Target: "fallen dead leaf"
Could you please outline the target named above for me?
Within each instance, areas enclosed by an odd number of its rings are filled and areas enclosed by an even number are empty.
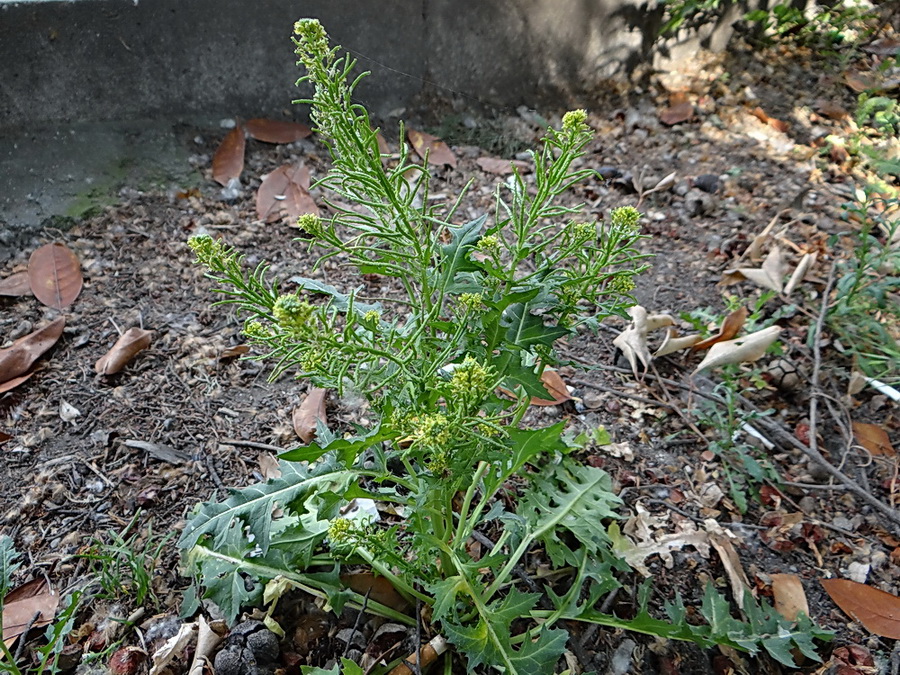
[[[750,280],[758,285],[781,293],[784,287],[783,280],[786,270],[786,265],[779,247],[775,246],[763,262],[761,268],[741,268],[726,270],[719,285],[727,286],[744,279]]]
[[[750,588],[750,584],[741,564],[738,554],[729,536],[725,532],[709,531],[709,542],[718,553],[727,575],[733,596],[739,609],[743,610],[745,591]],[[711,520],[707,525],[707,531],[711,528],[721,528],[715,521]]]
[[[631,365],[635,377],[639,378],[637,363],[640,362],[646,370],[652,358],[647,343],[648,332],[659,328],[674,325],[675,321],[671,316],[664,314],[649,315],[644,307],[636,305],[628,309],[632,319],[632,324],[624,331],[614,339],[613,344],[620,350]]]
[[[187,675],[202,675],[206,672],[212,671],[213,656],[216,649],[223,640],[227,629],[217,621],[210,623],[201,615],[199,621],[196,651]]]
[[[32,377],[36,371],[32,369],[32,371],[22,376],[14,378],[0,384],[0,393],[4,393],[17,387]]]
[[[839,104],[833,101],[825,99],[819,99],[815,104],[815,109],[819,114],[832,120],[838,121],[849,117],[849,112]]]
[[[410,605],[403,596],[399,594],[387,578],[382,576],[376,576],[371,572],[353,572],[340,575],[341,583],[363,596],[367,595],[369,599],[391,608],[399,612],[406,612]]]
[[[227,186],[231,180],[239,177],[243,170],[246,141],[245,133],[242,127],[238,126],[227,134],[217,149],[212,160],[212,178],[222,186]]]
[[[308,126],[300,123],[260,118],[248,120],[244,125],[245,131],[250,137],[263,142],[278,144],[290,143],[310,136],[312,132]]]
[[[803,280],[811,267],[815,262],[817,258],[817,253],[813,252],[804,254],[784,288],[784,295],[789,296]]]
[[[280,478],[282,474],[278,459],[271,453],[261,453],[259,460],[259,466],[260,472],[265,481]]]
[[[870,72],[855,71],[851,70],[844,73],[844,81],[854,92],[859,93],[875,88],[877,83],[877,78]]]
[[[251,346],[244,344],[237,345],[228,347],[223,350],[219,357],[219,361],[224,361],[248,354]]]
[[[666,336],[658,349],[653,354],[653,358],[657,358],[666,355],[691,347],[701,341],[702,337],[697,334],[685,336],[678,336],[678,330],[674,327],[669,327]]]
[[[900,598],[870,586],[846,579],[827,579],[820,582],[835,603],[848,615],[874,634],[891,639],[900,639]]]
[[[795,574],[772,574],[772,588],[775,610],[788,621],[796,621],[801,612],[809,617],[809,607],[801,579]]]
[[[319,215],[319,209],[309,192],[310,178],[308,169],[302,163],[295,165],[284,165],[268,174],[263,180],[257,192],[256,207],[258,217],[265,222],[274,222],[286,217],[295,222],[301,215],[309,213]]]
[[[691,351],[698,351],[711,348],[714,344],[733,339],[739,333],[744,324],[749,313],[746,307],[742,306],[728,315],[722,323],[717,335],[711,337],[696,343],[693,347]]]
[[[312,386],[303,402],[294,411],[292,416],[293,428],[300,439],[305,443],[310,443],[315,438],[318,420],[327,423],[326,408],[325,402],[327,390]]]
[[[762,357],[768,348],[779,336],[782,330],[779,326],[772,326],[740,338],[715,344],[709,351],[707,355],[695,370],[694,374],[707,369],[733,363],[753,362]]]
[[[0,280],[0,296],[19,297],[27,295],[31,293],[31,286],[27,272],[18,272]]]
[[[896,452],[892,446],[887,432],[880,425],[857,422],[853,422],[852,427],[855,438],[860,445],[873,455],[890,456],[895,456]]]
[[[52,243],[39,248],[32,253],[28,266],[28,276],[31,289],[37,299],[47,306],[61,310],[72,304],[81,292],[83,284],[80,261],[69,248],[59,243]]]
[[[380,155],[390,155],[391,151],[389,146],[387,142],[382,133],[379,130],[376,134],[376,141],[379,151]]]
[[[59,415],[62,420],[66,422],[72,422],[81,415],[80,411],[69,403],[61,398],[59,408]]]
[[[112,348],[95,363],[95,371],[102,375],[110,375],[120,372],[141,351],[149,347],[152,337],[152,331],[132,327],[122,334]]]
[[[37,359],[52,347],[59,339],[65,325],[65,317],[60,317],[42,328],[14,341],[12,345],[4,349],[0,349],[0,383],[5,383],[26,374]]]
[[[7,647],[11,646],[20,635],[28,628],[40,628],[51,623],[55,615],[60,599],[59,594],[50,588],[46,580],[42,577],[25,583],[9,592],[4,598],[2,612],[2,636],[4,643]]]
[[[416,153],[425,160],[427,154],[427,160],[429,164],[438,165],[447,165],[453,168],[457,167],[457,160],[447,144],[438,138],[429,134],[411,129],[407,129],[407,135]]]
[[[150,668],[149,675],[157,675],[163,671],[175,658],[179,658],[183,656],[186,650],[196,638],[198,630],[198,624],[195,622],[181,624],[177,633],[166,641],[152,656],[152,667]]]
[[[689,101],[682,101],[666,108],[659,112],[659,118],[662,123],[670,126],[690,120],[694,115],[694,107]]]
[[[541,381],[544,386],[553,399],[545,399],[533,397],[530,403],[537,406],[548,406],[557,405],[572,398],[565,383],[557,371],[546,367],[541,375]]]
[[[759,107],[757,107],[749,112],[764,123],[778,131],[784,133],[789,129],[789,124],[781,120],[769,116]]]
[[[512,174],[517,168],[520,173],[525,173],[528,168],[528,163],[517,160],[512,160],[490,157],[483,157],[476,159],[476,164],[485,172],[497,175],[507,175]]]

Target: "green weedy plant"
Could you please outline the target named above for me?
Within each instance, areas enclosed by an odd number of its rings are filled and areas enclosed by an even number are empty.
[[[331,47],[319,22],[304,19],[295,25],[297,53],[315,92],[309,102],[313,122],[332,153],[333,170],[318,184],[341,197],[330,220],[305,215],[297,222],[327,259],[395,280],[399,293],[382,304],[304,277],[289,279],[295,290],[285,293],[268,277],[265,263],[247,272],[241,254],[208,236],[194,237],[189,244],[227,302],[248,316],[243,332],[275,362],[273,377],[291,369],[315,385],[365,397],[377,422],[339,436],[320,425],[315,443],[281,454],[281,477],[233,492],[224,502],[202,504],[188,522],[179,543],[198,582],[187,595],[183,612],[192,613],[201,598],[211,599],[232,619],[247,603],[273,602],[287,583],[326,599],[335,612],[352,605],[415,626],[415,619],[341,587],[340,563],[363,563],[388,579],[410,603],[428,605],[433,622],[467,659],[470,671],[485,665],[510,673],[551,674],[568,641],[559,620],[586,621],[710,645],[720,643],[755,653],[763,648],[787,663],[795,645],[814,658],[809,620],[794,626],[762,606],[754,623],[731,618],[726,600],[710,588],[700,610],[709,625],[689,625],[681,599],[668,606],[669,622],[648,614],[649,586],[644,587],[637,617],[627,621],[594,608],[629,568],[613,554],[604,522],[615,518],[618,501],[607,473],[568,458],[562,423],[544,428],[521,428],[531,398],[549,396],[541,382],[542,369],[556,363],[555,342],[632,305],[633,276],[645,269],[637,249],[639,212],[629,207],[613,210],[606,224],[579,221],[580,209],[560,205],[559,195],[594,172],[575,167],[592,135],[583,110],[566,113],[560,129],[549,129],[541,152],[533,153],[534,185],[518,174],[497,190],[494,217],[454,223],[461,197],[444,207],[430,199],[428,166],[413,165],[405,145],[396,164],[386,170],[366,109],[351,102],[359,77],[349,80],[355,62]],[[554,568],[571,570],[566,582],[523,593],[514,579],[525,555],[539,547]],[[363,497],[391,505],[400,516],[389,524],[341,516],[349,502]],[[467,544],[476,532],[493,541],[485,558],[474,559]]]

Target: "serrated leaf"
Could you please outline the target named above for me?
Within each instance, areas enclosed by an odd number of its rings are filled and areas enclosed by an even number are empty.
[[[282,477],[234,491],[228,499],[219,503],[206,503],[188,523],[178,543],[180,548],[190,549],[205,535],[211,535],[217,543],[221,534],[227,531],[233,521],[238,519],[244,523],[264,556],[268,550],[272,526],[273,513],[276,507],[285,507],[323,491],[342,492],[356,476],[354,472],[338,468],[332,463],[318,464],[310,468],[293,463],[282,463]]]
[[[432,612],[434,619],[439,621],[449,615],[453,609],[455,604],[457,595],[465,590],[465,581],[461,576],[456,575],[430,585],[428,587],[429,592],[431,592],[435,600],[432,608]]]
[[[568,329],[558,326],[547,326],[541,317],[535,315],[530,312],[529,303],[521,303],[509,306],[502,315],[501,324],[507,328],[506,337],[507,342],[526,350],[530,350],[539,345],[550,348],[556,340],[570,333]]]
[[[480,269],[469,257],[475,244],[480,238],[482,228],[488,216],[484,215],[458,226],[452,225],[448,226],[448,230],[451,236],[451,242],[441,247],[443,258],[441,267],[444,271],[444,284],[454,281],[458,273]]]
[[[570,460],[565,460],[554,468],[536,476],[520,501],[518,512],[528,524],[534,539],[543,543],[548,555],[555,566],[562,566],[568,558],[566,546],[559,535],[558,528],[571,532],[591,555],[609,542],[603,520],[615,516],[614,507],[622,502],[612,491],[612,482],[610,476],[599,468],[579,465]]]
[[[295,275],[288,280],[297,284],[299,289],[331,296],[331,306],[342,313],[350,310],[351,298],[354,314],[362,315],[371,310],[380,311],[381,305],[377,303],[369,303],[359,302],[355,296],[356,290],[348,294],[342,292],[332,285],[313,279]]]
[[[470,672],[482,664],[489,664],[502,669],[509,675],[553,675],[558,658],[564,653],[568,635],[566,631],[559,629],[539,629],[536,640],[526,639],[518,648],[514,648],[510,640],[510,626],[514,620],[527,616],[538,600],[540,594],[533,593],[525,594],[513,588],[506,597],[491,602],[475,624],[462,625],[452,621],[443,621],[442,625],[449,641],[467,656]]]

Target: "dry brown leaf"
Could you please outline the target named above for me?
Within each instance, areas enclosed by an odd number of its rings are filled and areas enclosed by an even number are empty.
[[[32,377],[36,371],[32,370],[24,375],[0,383],[0,393],[4,393],[17,387]]]
[[[544,399],[533,397],[530,403],[537,406],[546,406],[557,405],[572,398],[565,383],[557,371],[546,367],[541,376],[541,381],[544,386],[553,399]]]
[[[653,358],[657,358],[666,355],[691,347],[692,347],[702,339],[700,335],[677,336],[678,330],[674,327],[670,327],[663,342],[653,354]]]
[[[309,213],[319,215],[319,209],[309,192],[310,178],[308,169],[302,164],[284,165],[273,171],[264,178],[257,192],[256,207],[258,217],[265,222],[274,222],[286,216],[295,222],[300,215]]]
[[[750,588],[750,584],[744,571],[737,552],[732,542],[726,534],[718,532],[709,532],[709,542],[718,553],[727,575],[733,596],[739,608],[743,610],[745,591]]]
[[[476,159],[476,163],[484,172],[497,175],[507,175],[512,174],[517,166],[517,163],[513,160],[490,157],[483,157]]]
[[[250,137],[263,142],[279,144],[290,143],[310,136],[312,132],[308,126],[300,123],[260,118],[248,120],[244,125],[245,131]]]
[[[60,310],[72,304],[81,292],[83,284],[80,261],[70,249],[59,243],[52,243],[41,247],[32,253],[28,266],[28,275],[31,289],[37,299],[45,305]]]
[[[265,452],[260,455],[259,464],[260,472],[265,481],[280,478],[282,474],[279,463],[279,460],[271,453]]]
[[[13,438],[13,436],[5,432],[0,431],[0,445],[1,445],[7,442]]]
[[[12,345],[4,349],[0,349],[0,383],[5,383],[27,373],[36,360],[56,343],[61,335],[65,324],[65,318],[61,317],[42,328],[14,341]]]
[[[890,37],[883,37],[863,47],[863,51],[873,54],[885,56],[892,56],[900,53],[900,40]]]
[[[819,99],[815,105],[815,109],[819,114],[832,120],[838,121],[849,117],[849,112],[839,104],[833,101],[825,99]]]
[[[18,272],[0,280],[0,296],[19,297],[27,295],[31,293],[31,287],[29,277],[27,272]]]
[[[835,603],[848,615],[857,621],[873,634],[892,639],[900,639],[900,598],[875,588],[854,581],[842,579],[829,579],[820,581],[826,591]]]
[[[659,112],[659,118],[662,123],[670,126],[690,120],[694,115],[694,107],[689,101],[682,101]]]
[[[214,672],[212,668],[215,650],[224,639],[224,634],[216,630],[218,622],[209,623],[201,614],[199,621],[196,650],[189,670],[187,675],[202,675],[207,672]],[[218,627],[220,631],[224,631],[224,627]]]
[[[698,351],[711,348],[714,344],[733,339],[739,333],[744,324],[749,313],[746,307],[741,307],[732,312],[726,317],[721,326],[718,334],[696,343],[693,347],[691,351]]]
[[[871,72],[853,71],[849,71],[844,74],[844,79],[846,83],[854,92],[859,93],[875,88],[877,83],[877,79]]]
[[[892,446],[887,432],[880,425],[858,422],[853,422],[852,425],[854,435],[858,443],[872,455],[895,456],[896,452]]]
[[[387,578],[382,576],[376,576],[370,572],[355,572],[340,575],[341,583],[363,596],[368,595],[369,599],[391,608],[399,612],[406,612],[410,605],[405,598],[399,594]]]
[[[613,343],[623,354],[631,366],[636,378],[639,378],[637,363],[640,362],[646,369],[652,359],[647,342],[648,332],[660,328],[674,325],[675,321],[672,317],[666,314],[657,314],[649,315],[644,307],[636,305],[628,309],[632,319],[632,324],[624,331],[614,339]]]
[[[132,327],[122,334],[112,348],[95,363],[95,371],[102,375],[111,375],[119,372],[141,351],[149,347],[152,337],[152,331]]]
[[[786,132],[789,128],[789,125],[785,122],[771,117],[764,112],[762,108],[757,107],[749,112],[762,122],[782,133]]]
[[[815,262],[817,258],[817,253],[813,252],[804,254],[784,288],[784,295],[789,296],[803,280],[811,267]]]
[[[379,130],[376,134],[376,140],[380,155],[390,155],[391,151],[389,146],[386,140]]]
[[[804,591],[801,579],[795,574],[772,574],[772,587],[775,610],[788,621],[796,621],[801,612],[809,617],[809,608],[807,598]]]
[[[457,167],[457,160],[447,144],[438,138],[429,134],[408,128],[407,135],[416,153],[425,160],[427,154],[427,160],[429,164],[438,165],[447,165],[453,168]]]
[[[783,278],[787,268],[779,247],[774,246],[763,262],[761,268],[742,268],[726,270],[720,285],[730,285],[736,279],[744,278],[751,281],[762,287],[781,293],[783,289]]]
[[[327,424],[326,407],[325,402],[327,390],[312,386],[303,402],[294,411],[292,416],[293,428],[300,439],[305,443],[311,443],[315,438],[318,419]]]
[[[187,649],[197,637],[197,631],[198,627],[196,622],[184,623],[178,628],[178,633],[169,638],[153,655],[153,664],[150,669],[150,675],[157,675],[163,671],[174,659],[182,657]]]
[[[238,126],[227,134],[217,149],[212,160],[212,178],[221,185],[226,186],[231,180],[239,177],[243,170],[246,141],[245,133],[242,127]]]
[[[2,616],[3,640],[7,647],[11,646],[20,635],[28,628],[39,628],[51,623],[60,601],[59,594],[49,587],[46,580],[42,577],[28,582],[9,592],[4,598]]]
[[[219,356],[219,361],[226,361],[247,354],[250,350],[250,346],[245,344],[241,344],[225,348]]]
[[[762,357],[768,348],[778,337],[782,330],[779,326],[772,326],[740,338],[715,344],[709,351],[707,355],[694,371],[694,375],[703,370],[733,363],[753,362]]]

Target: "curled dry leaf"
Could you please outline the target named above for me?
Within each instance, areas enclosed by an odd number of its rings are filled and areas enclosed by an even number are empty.
[[[227,134],[217,149],[212,160],[212,175],[214,180],[223,186],[227,186],[231,180],[239,177],[243,170],[246,141],[245,133],[242,127],[238,126]]]
[[[553,369],[546,368],[541,375],[541,381],[544,386],[552,398],[548,399],[533,397],[530,402],[532,405],[541,406],[548,406],[557,405],[572,398],[565,383],[557,371]]]
[[[55,615],[60,599],[59,594],[51,588],[43,577],[25,583],[9,592],[4,598],[2,612],[3,642],[9,647],[28,628],[39,628],[51,623]]]
[[[300,439],[305,443],[309,443],[313,441],[316,435],[317,424],[320,419],[323,423],[327,423],[326,407],[325,402],[327,390],[320,388],[312,387],[301,405],[295,409],[292,416],[293,428]]]
[[[857,422],[853,422],[852,425],[854,436],[860,445],[873,455],[890,456],[895,456],[896,452],[892,446],[888,435],[884,428],[875,424]]]
[[[241,344],[225,348],[219,356],[219,361],[226,361],[247,354],[250,350],[250,346],[245,344]]]
[[[717,335],[711,337],[696,343],[693,347],[692,351],[698,351],[711,348],[714,344],[733,339],[739,333],[749,313],[746,307],[741,307],[729,314],[723,322]]]
[[[723,531],[714,531],[721,528],[713,520],[706,529],[715,529],[709,532],[709,542],[719,555],[727,575],[733,596],[739,608],[743,610],[745,591],[751,587],[744,570],[737,552],[728,534]]]
[[[32,293],[28,272],[18,272],[0,280],[0,296],[19,297]]]
[[[286,216],[295,222],[300,215],[309,213],[319,215],[319,209],[309,192],[310,178],[308,169],[302,164],[296,165],[283,165],[266,176],[257,191],[256,208],[258,217],[265,222],[274,222]]]
[[[803,280],[810,268],[815,262],[817,258],[817,253],[813,252],[804,254],[791,276],[788,282],[784,288],[784,295],[789,296]]]
[[[761,268],[757,269],[743,268],[726,270],[720,285],[730,285],[742,279],[750,280],[758,285],[781,293],[783,289],[783,280],[786,270],[786,264],[783,258],[779,247],[775,246],[763,262]]]
[[[702,339],[700,335],[677,336],[678,330],[674,327],[669,327],[666,336],[658,349],[653,354],[653,358],[657,358],[663,356],[694,346]]]
[[[199,622],[196,651],[187,675],[202,675],[206,672],[210,672],[214,654],[218,646],[224,639],[224,626],[219,626],[220,622],[209,623],[201,614]]]
[[[689,101],[682,101],[659,112],[659,118],[662,123],[670,126],[690,120],[694,115],[694,107]]]
[[[32,253],[28,266],[28,276],[32,292],[39,301],[50,307],[61,310],[72,304],[81,292],[83,284],[80,261],[69,248],[58,242],[40,247]]]
[[[447,144],[438,138],[429,134],[408,128],[407,135],[416,153],[425,160],[427,154],[427,160],[429,164],[438,165],[447,165],[453,168],[457,167],[457,161],[455,156]]]
[[[244,125],[245,131],[250,137],[263,142],[279,144],[294,142],[312,135],[311,128],[301,123],[260,118],[248,120]]]
[[[826,591],[835,603],[847,614],[874,634],[891,639],[900,639],[900,598],[870,586],[849,580],[841,579],[828,579],[821,582]]]
[[[371,572],[362,571],[342,574],[340,577],[341,583],[363,596],[367,596],[371,600],[391,608],[399,612],[406,612],[409,608],[409,604],[405,598],[399,594],[387,578],[382,576],[376,576]]]
[[[26,374],[37,359],[53,346],[58,340],[62,333],[65,323],[65,318],[61,317],[42,328],[18,339],[5,349],[0,349],[0,383],[5,383]]]
[[[771,574],[775,610],[788,621],[797,621],[800,612],[809,617],[809,608],[807,598],[804,591],[801,579],[795,574]]]
[[[754,362],[763,356],[768,348],[779,336],[782,330],[779,326],[773,326],[743,337],[715,344],[709,351],[707,355],[695,370],[694,374],[707,369],[733,363]]]
[[[17,387],[32,377],[36,371],[32,370],[24,375],[8,380],[5,382],[0,383],[0,393],[4,393]]]
[[[167,670],[167,666],[176,658],[183,658],[190,647],[194,642],[197,636],[198,630],[197,622],[183,623],[176,634],[168,639],[152,656],[152,664],[149,671],[149,675],[158,675]],[[201,616],[200,621],[205,623],[205,619]]]
[[[666,314],[657,314],[649,315],[644,307],[635,304],[629,311],[632,318],[632,324],[613,341],[614,345],[620,350],[629,362],[636,377],[639,377],[637,363],[640,362],[646,370],[652,358],[647,343],[648,332],[660,328],[674,325],[675,321],[672,317]]]
[[[95,371],[102,375],[111,375],[119,372],[141,351],[149,347],[152,336],[152,331],[132,327],[125,332],[108,352],[95,363]]]

